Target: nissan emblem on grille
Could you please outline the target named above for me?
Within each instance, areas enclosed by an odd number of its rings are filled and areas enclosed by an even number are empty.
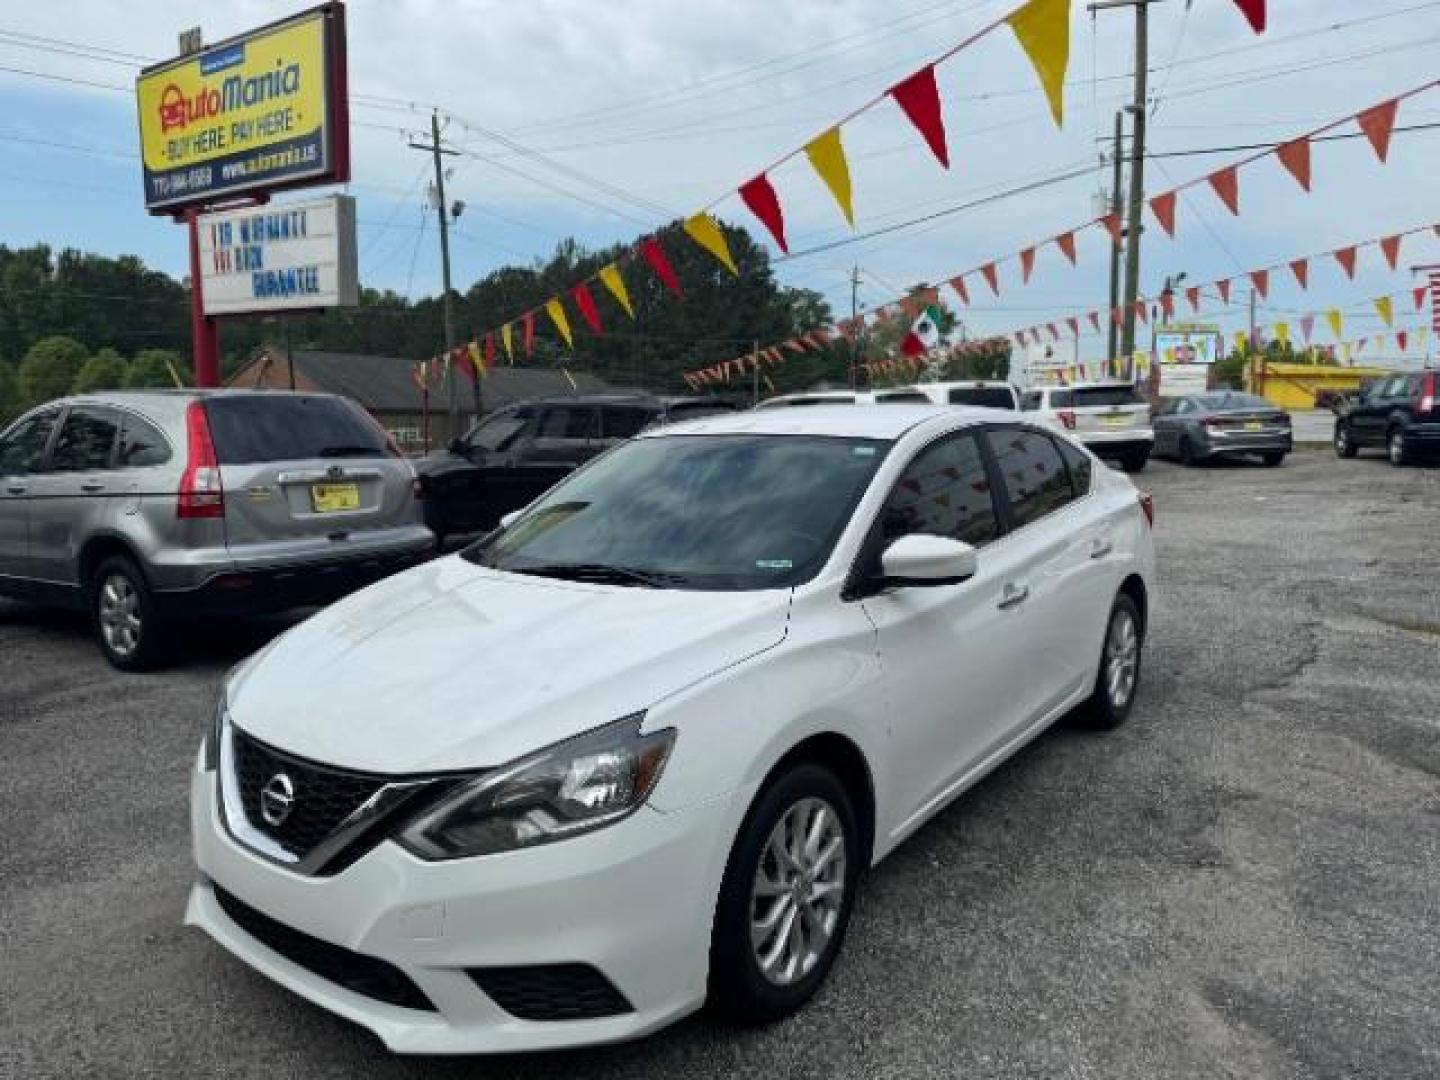
[[[289,776],[284,773],[277,773],[265,784],[260,793],[261,813],[265,822],[273,827],[280,827],[288,819],[293,807],[295,794],[294,785]]]

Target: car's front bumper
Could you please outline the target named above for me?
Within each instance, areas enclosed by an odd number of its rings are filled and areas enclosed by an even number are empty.
[[[646,1034],[699,1007],[705,999],[713,908],[728,851],[746,801],[742,793],[671,814],[645,807],[619,824],[588,835],[524,851],[437,863],[424,862],[388,840],[333,877],[303,877],[265,859],[233,840],[217,814],[216,776],[197,767],[192,777],[192,824],[195,858],[202,877],[191,891],[184,922],[199,927],[247,964],[300,995],[373,1031],[393,1052],[437,1054],[530,1051],[621,1041]],[[576,964],[592,966],[622,995],[630,1010],[599,1019],[519,1020],[484,992],[468,970]],[[259,940],[226,912],[217,895],[217,886],[252,909],[301,934],[395,967],[433,1003],[433,1010],[402,1007],[350,989]]]

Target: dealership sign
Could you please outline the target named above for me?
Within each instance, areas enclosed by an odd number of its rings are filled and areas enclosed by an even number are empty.
[[[206,316],[260,313],[352,306],[359,303],[354,199],[346,195],[310,201],[269,205],[203,215],[197,221],[200,249],[201,291]]]
[[[146,207],[162,211],[254,191],[349,179],[348,120],[345,79],[344,6],[335,2],[143,71],[136,81]]]

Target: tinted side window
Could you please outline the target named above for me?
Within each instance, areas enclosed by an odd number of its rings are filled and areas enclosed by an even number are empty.
[[[882,512],[882,528],[886,544],[899,536],[917,533],[950,537],[978,547],[995,539],[999,531],[988,474],[975,436],[969,434],[946,438],[922,451],[903,471]]]
[[[1075,404],[1075,399],[1074,392],[1070,390],[1053,390],[1050,395],[1049,407],[1053,409],[1073,408]]]
[[[602,425],[602,434],[605,439],[624,439],[632,437],[644,428],[656,414],[656,410],[643,406],[631,405],[629,406],[612,406],[604,408],[601,415]]]
[[[1067,465],[1075,498],[1081,498],[1089,494],[1093,480],[1093,459],[1087,454],[1067,441],[1055,440]]]
[[[952,404],[958,404],[1001,409],[1009,409],[1015,407],[1011,391],[1003,387],[987,387],[985,388],[958,388],[949,390],[948,400]],[[1037,406],[1026,406],[1029,408],[1038,407],[1038,395],[1034,395],[1037,400]]]
[[[1038,411],[1042,406],[1043,398],[1043,394],[1039,392],[1028,392],[1023,396],[1021,408],[1025,411]]]
[[[120,438],[115,464],[117,468],[143,467],[164,464],[172,457],[169,445],[161,432],[147,421],[132,414],[122,415]]]
[[[1064,506],[1074,498],[1065,463],[1053,440],[1040,432],[1017,428],[1000,428],[988,431],[987,435],[1003,482],[1013,526],[1019,528]]]
[[[67,415],[51,454],[51,470],[59,472],[90,471],[109,469],[119,424],[118,415],[113,410],[81,406],[72,408]]]
[[[20,421],[0,443],[0,474],[23,474],[35,471],[40,466],[42,457],[58,416],[58,411],[51,410]]]
[[[1082,387],[1073,391],[1074,404],[1078,407],[1108,407],[1122,405],[1142,404],[1145,400],[1132,388],[1127,386]]]
[[[552,439],[582,439],[597,437],[598,418],[596,410],[592,408],[568,407],[557,407],[545,411],[537,437]]]

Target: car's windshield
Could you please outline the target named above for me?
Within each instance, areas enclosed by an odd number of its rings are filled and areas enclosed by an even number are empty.
[[[553,489],[510,526],[467,549],[465,557],[478,564],[508,571],[657,587],[738,590],[790,587],[811,578],[822,566],[890,444],[882,440],[790,435],[681,435],[633,440],[604,456]]]
[[[1219,412],[1275,408],[1265,399],[1251,394],[1227,393],[1201,395],[1195,399],[1197,406],[1202,410]]]

